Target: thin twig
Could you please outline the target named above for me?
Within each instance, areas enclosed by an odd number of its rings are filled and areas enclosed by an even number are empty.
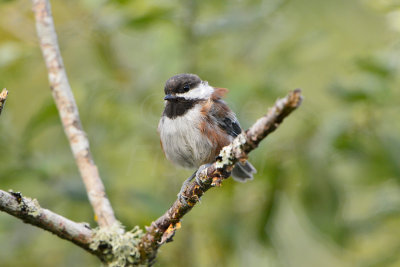
[[[41,49],[48,71],[48,76],[53,97],[56,103],[63,126],[71,147],[74,156],[87,191],[90,202],[94,210],[98,223],[101,227],[110,226],[117,223],[113,210],[105,192],[104,186],[100,178],[97,167],[94,162],[89,149],[89,142],[83,129],[80,120],[77,107],[65,70],[59,48],[49,1],[47,0],[32,0],[36,23],[36,27]]]
[[[41,228],[54,234],[63,239],[68,240],[83,248],[91,253],[95,254],[95,252],[89,248],[92,235],[92,231],[88,225],[84,223],[77,223],[43,208],[41,208],[38,202],[34,198],[33,200],[22,196],[20,192],[7,192],[0,190],[0,210],[5,212],[22,220],[25,222]]]
[[[0,116],[1,114],[1,113],[5,105],[6,100],[8,95],[8,92],[5,87],[1,92],[0,95]]]
[[[259,143],[269,134],[275,130],[290,113],[300,106],[302,99],[300,88],[289,93],[285,98],[277,100],[274,106],[270,109],[266,115],[261,118],[249,129],[241,134],[229,145],[223,148],[213,165],[202,171],[200,176],[201,184],[194,181],[187,185],[183,193],[187,199],[187,204],[184,204],[177,199],[164,215],[160,217],[148,227],[142,241],[139,245],[139,249],[141,253],[141,263],[151,265],[156,257],[158,248],[164,243],[172,240],[173,235],[180,226],[180,221],[185,214],[189,212],[207,190],[214,186],[219,186],[223,179],[230,177],[230,172],[238,161],[246,160],[249,153],[258,146]]]

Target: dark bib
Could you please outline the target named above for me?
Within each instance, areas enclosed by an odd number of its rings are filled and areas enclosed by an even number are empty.
[[[185,101],[179,100],[181,101],[168,101],[165,108],[164,113],[168,118],[173,119],[175,118],[183,115],[189,110],[197,103],[200,101],[198,100],[183,100]]]

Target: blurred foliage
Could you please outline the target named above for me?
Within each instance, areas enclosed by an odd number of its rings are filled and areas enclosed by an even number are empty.
[[[91,142],[91,148],[118,218],[130,228],[137,224],[143,227],[163,213],[174,200],[182,182],[191,172],[173,167],[162,154],[156,129],[163,106],[163,84],[170,76],[183,72],[194,72],[214,85],[231,89],[227,100],[245,128],[251,125],[274,101],[296,87],[304,88],[304,105],[251,155],[251,160],[259,171],[254,181],[244,184],[226,181],[221,189],[210,190],[203,198],[201,204],[185,217],[173,243],[162,246],[156,266],[400,266],[400,222],[400,2],[396,0],[319,1],[315,0],[256,0],[210,1],[156,0],[64,1],[54,0],[52,6],[59,40],[69,78],[78,103],[83,124]],[[0,1],[0,86],[9,88],[9,99],[0,120],[0,188],[14,190],[38,199],[43,206],[74,220],[94,223],[93,215],[50,94],[45,67],[37,42],[31,8],[27,0]],[[34,227],[28,226],[6,214],[0,214],[0,266],[99,266],[97,259],[71,244]]]

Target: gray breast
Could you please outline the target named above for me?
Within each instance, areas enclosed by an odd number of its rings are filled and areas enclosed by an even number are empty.
[[[210,157],[210,153],[212,153],[213,144],[206,136],[202,135],[198,126],[202,119],[203,119],[200,112],[201,105],[197,104],[182,116],[171,118],[164,116],[160,120],[158,128],[166,157],[175,164],[187,168],[197,168],[201,165]]]

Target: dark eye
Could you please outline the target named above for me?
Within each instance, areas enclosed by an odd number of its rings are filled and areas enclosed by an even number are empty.
[[[189,84],[185,84],[183,88],[184,91],[187,92],[190,90],[190,85]]]

